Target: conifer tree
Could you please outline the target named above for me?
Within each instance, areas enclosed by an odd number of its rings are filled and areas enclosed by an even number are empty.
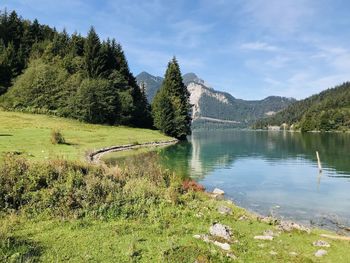
[[[103,65],[101,65],[101,57],[100,55],[101,43],[99,38],[93,27],[91,27],[88,33],[84,47],[84,53],[86,68],[89,76],[93,78],[98,76],[100,73],[102,69]]]
[[[183,141],[191,132],[190,126],[191,124],[191,119],[190,114],[191,106],[189,102],[189,93],[183,82],[179,65],[175,57],[168,63],[168,66],[162,86],[156,95],[152,107],[152,112],[155,126],[166,134],[177,138]]]

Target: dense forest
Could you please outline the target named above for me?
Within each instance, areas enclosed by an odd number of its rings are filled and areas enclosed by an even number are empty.
[[[273,117],[266,118],[255,123],[254,128],[266,128],[270,125],[281,125],[285,123],[291,126],[292,124],[294,129],[299,129],[302,131],[321,131],[342,130],[346,130],[350,129],[350,82],[347,82],[340,85],[317,94],[300,101],[294,103],[284,110],[279,112]]]
[[[64,30],[60,33],[54,28],[40,24],[38,20],[30,21],[22,18],[14,11],[9,13],[5,10],[0,13],[0,96],[0,106],[7,110],[11,110],[50,114],[64,117],[68,117],[92,123],[119,124],[141,127],[152,127],[151,110],[144,93],[137,84],[136,80],[129,69],[127,61],[121,46],[114,38],[101,41],[92,26],[86,37],[76,33],[70,35]]]

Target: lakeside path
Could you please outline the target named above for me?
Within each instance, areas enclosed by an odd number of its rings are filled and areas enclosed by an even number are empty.
[[[112,146],[108,147],[97,150],[90,153],[86,156],[86,159],[91,163],[99,163],[102,156],[105,154],[113,152],[130,150],[139,148],[150,147],[157,147],[170,145],[175,144],[179,141],[177,139],[173,139],[171,140],[164,141],[158,142],[150,142],[139,144],[131,144]]]

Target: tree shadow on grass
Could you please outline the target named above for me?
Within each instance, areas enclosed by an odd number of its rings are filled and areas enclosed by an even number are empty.
[[[37,243],[33,241],[24,239],[17,237],[8,237],[5,239],[0,241],[0,262],[38,262],[41,255],[44,249]]]

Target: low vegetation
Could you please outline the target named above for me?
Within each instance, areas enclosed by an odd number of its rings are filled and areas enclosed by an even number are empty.
[[[199,185],[188,180],[183,182],[175,175],[159,166],[157,160],[157,155],[148,153],[139,158],[130,158],[118,167],[94,166],[74,161],[54,160],[47,162],[29,161],[18,156],[6,155],[0,167],[0,261],[5,262],[69,261],[76,262],[96,261],[105,262],[211,262],[231,262],[233,255],[241,262],[345,262],[349,244],[348,242],[327,240],[331,245],[328,254],[319,259],[313,255],[318,249],[311,244],[320,238],[319,234],[324,231],[314,230],[309,234],[300,231],[282,232],[271,241],[256,240],[253,236],[260,235],[267,230],[276,231],[272,223],[261,222],[253,215],[225,200],[219,201],[210,198]],[[208,243],[194,237],[209,233],[209,228],[216,221],[231,227],[235,242],[230,242],[231,255],[212,243]],[[233,212],[227,214],[220,214],[220,205]]]

